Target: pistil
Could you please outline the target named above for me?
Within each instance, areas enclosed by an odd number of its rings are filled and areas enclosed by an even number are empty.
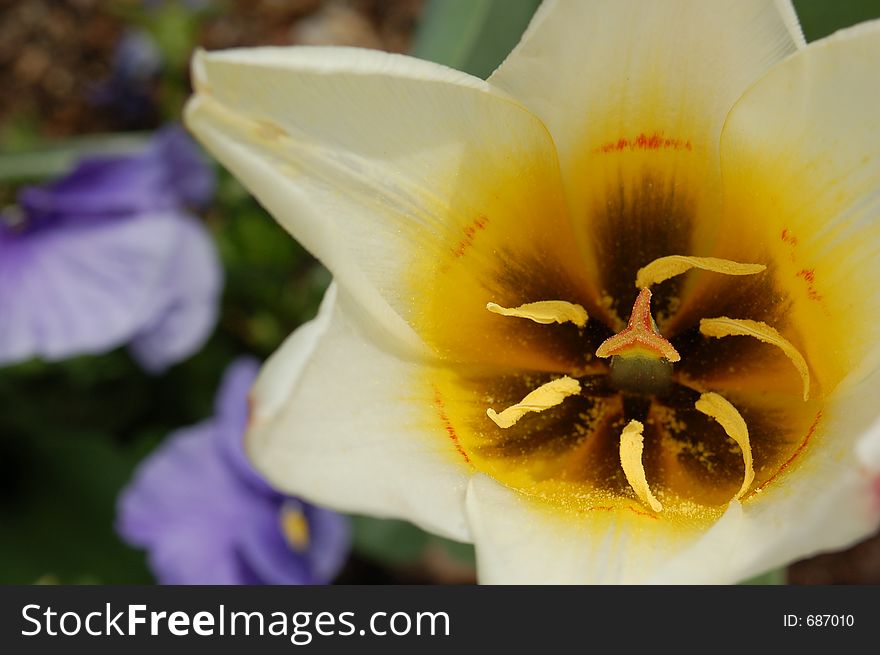
[[[660,358],[672,362],[680,361],[680,356],[671,343],[661,335],[651,314],[650,308],[651,292],[648,288],[643,288],[636,300],[627,327],[619,333],[605,340],[596,351],[596,356],[604,358],[614,356],[651,358],[655,359]]]
[[[673,346],[660,333],[651,315],[650,309],[651,291],[645,287],[640,293],[635,302],[627,327],[622,331],[603,342],[596,351],[597,357],[611,357],[610,376],[611,383],[620,390],[641,395],[664,394],[670,387],[672,380],[672,362],[679,361],[680,356]]]

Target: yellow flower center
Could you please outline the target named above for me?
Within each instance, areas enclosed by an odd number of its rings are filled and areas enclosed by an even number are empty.
[[[760,205],[735,205],[741,222],[718,223],[719,205],[701,192],[713,183],[693,161],[695,150],[593,153],[583,179],[591,188],[589,203],[571,208],[530,167],[518,167],[512,178],[493,173],[473,182],[474,188],[500,189],[474,212],[464,191],[446,207],[451,222],[442,232],[444,248],[437,258],[415,258],[411,275],[414,312],[406,316],[437,357],[414,392],[425,409],[424,427],[438,435],[451,457],[531,499],[546,510],[610,520],[660,521],[672,528],[703,527],[720,516],[733,498],[748,503],[807,461],[803,454],[826,438],[821,428],[827,399],[845,369],[846,331],[829,294],[810,294],[800,269],[817,268],[809,277],[814,286],[830,274],[792,250],[790,231],[762,233],[770,215]],[[693,251],[713,252],[713,258],[687,255]],[[727,238],[732,227],[742,230],[742,236]]]
[[[596,357],[610,358],[609,384],[622,394],[625,418],[627,399],[632,408],[669,395],[674,384],[673,363],[681,360],[680,354],[660,332],[650,310],[651,292],[648,287],[695,268],[731,275],[751,275],[765,271],[764,265],[745,264],[714,258],[668,256],[653,261],[639,271],[635,285],[640,288],[626,328],[603,341],[596,350]],[[743,482],[734,497],[740,498],[748,491],[754,479],[753,458],[747,425],[737,409],[720,394],[710,392],[701,394],[693,405],[697,411],[717,421],[743,455]],[[779,348],[794,364],[803,380],[805,402],[809,395],[809,372],[805,360],[797,350],[774,329],[761,322],[723,318],[701,320],[700,330],[705,336],[720,337],[732,335],[750,336]],[[531,392],[521,401],[497,413],[492,407],[486,411],[488,416],[499,428],[510,428],[531,412],[541,412],[561,404],[566,398],[581,394],[581,384],[568,375],[545,383]],[[662,512],[662,504],[651,491],[642,459],[644,450],[643,423],[631,417],[620,435],[619,449],[620,461],[626,480],[637,498],[654,512]],[[542,324],[573,322],[582,329],[586,324],[588,312],[578,305],[564,301],[538,301],[509,310],[490,302],[486,308],[503,316],[529,319]]]

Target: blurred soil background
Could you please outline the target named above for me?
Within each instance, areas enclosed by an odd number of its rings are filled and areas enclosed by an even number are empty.
[[[102,106],[95,91],[112,76],[114,55],[121,36],[132,27],[141,8],[138,0],[119,1],[97,0],[0,0],[0,129],[6,138],[27,128],[43,137],[59,137],[159,127],[160,116],[155,109],[134,117],[121,113],[113,106]],[[407,52],[422,8],[423,0],[230,0],[223,2],[189,4],[203,12],[201,23],[194,31],[183,6],[180,16],[168,14],[168,29],[179,31],[164,38],[181,40],[180,46],[163,44],[163,51],[181,51],[188,56],[191,41],[206,49],[264,45],[346,45]],[[156,71],[153,92],[154,108],[162,107],[160,72]]]

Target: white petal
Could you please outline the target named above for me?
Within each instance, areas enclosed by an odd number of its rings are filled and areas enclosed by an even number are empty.
[[[671,529],[668,524],[654,516],[599,511],[567,514],[547,508],[501,485],[488,476],[480,474],[472,478],[467,497],[468,518],[476,547],[479,581],[486,584],[586,584],[645,583],[678,553],[684,552],[702,540],[715,547],[711,551],[718,560],[723,560],[728,546],[729,525],[737,524],[738,504],[733,503],[728,513],[716,524],[717,530],[706,533]],[[702,582],[718,581],[715,568],[696,567]]]
[[[322,300],[317,316],[294,331],[264,364],[250,392],[252,400],[251,413],[251,422],[264,423],[272,420],[283,408],[284,403],[293,391],[318,343],[326,331],[335,310],[337,290],[336,283],[331,283]]]
[[[464,496],[471,469],[445,431],[423,371],[424,363],[403,360],[398,352],[387,351],[397,345],[381,335],[365,333],[357,316],[357,308],[340,288],[336,302],[325,302],[320,319],[305,328],[311,334],[295,333],[273,357],[252,391],[253,419],[247,435],[248,453],[259,470],[278,488],[336,510],[407,519],[428,530],[462,541],[470,540],[464,516]]]
[[[446,68],[403,56],[346,48],[265,48],[198,55],[194,67],[199,93],[187,108],[187,123],[208,149],[246,185],[276,218],[332,271],[339,284],[400,339],[415,346],[416,340],[405,322],[420,288],[411,271],[417,261],[454,261],[454,244],[473,237],[474,223],[489,215],[492,229],[505,234],[504,225],[539,225],[550,231],[554,221],[568,222],[567,216],[542,216],[535,203],[552,204],[556,199],[536,196],[535,178],[548,179],[561,192],[555,150],[543,124],[522,107],[490,89],[486,82]]]
[[[806,43],[796,10],[791,0],[773,0],[776,8],[789,31],[792,39],[799,49],[805,47]]]
[[[789,3],[758,0],[707,2],[700,0],[595,0],[560,0],[544,3],[518,46],[489,79],[490,84],[505,90],[532,109],[547,125],[556,141],[574,217],[581,217],[596,190],[587,169],[591,161],[603,158],[602,147],[622,139],[633,141],[640,135],[660,135],[672,145],[688,145],[686,157],[703,156],[706,168],[717,167],[717,141],[727,112],[744,90],[775,63],[794,51],[803,40]]]
[[[794,305],[789,313],[793,324],[822,326],[804,337],[803,351],[816,376],[827,392],[855,367],[862,366],[862,376],[877,367],[880,336],[880,178],[880,122],[878,118],[880,83],[876,62],[880,61],[880,20],[842,31],[808,46],[772,70],[743,96],[731,111],[722,136],[722,160],[725,200],[721,256],[743,254],[753,247],[744,245],[763,241],[776,258],[776,277],[785,283]]]

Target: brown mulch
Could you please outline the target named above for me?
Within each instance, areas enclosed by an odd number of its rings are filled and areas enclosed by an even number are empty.
[[[816,556],[793,564],[789,569],[789,582],[796,584],[863,584],[880,585],[880,532],[874,536],[849,549],[839,552]]]
[[[111,107],[100,107],[94,100],[94,88],[109,77],[115,46],[127,27],[118,8],[138,5],[139,0],[0,0],[0,143],[3,131],[11,124],[23,125],[43,137],[60,137],[126,129],[148,129],[156,126],[160,117],[155,112],[137,124],[120,124],[118,113]],[[198,44],[209,49],[243,46],[301,44],[340,44],[403,52],[408,49],[424,0],[217,0],[204,22]]]
[[[6,128],[9,121],[24,122],[43,136],[60,136],[100,131],[107,127],[109,117],[101,116],[88,102],[91,88],[110,73],[109,64],[116,41],[123,29],[119,21],[100,8],[108,4],[92,0],[0,0],[0,129]]]

